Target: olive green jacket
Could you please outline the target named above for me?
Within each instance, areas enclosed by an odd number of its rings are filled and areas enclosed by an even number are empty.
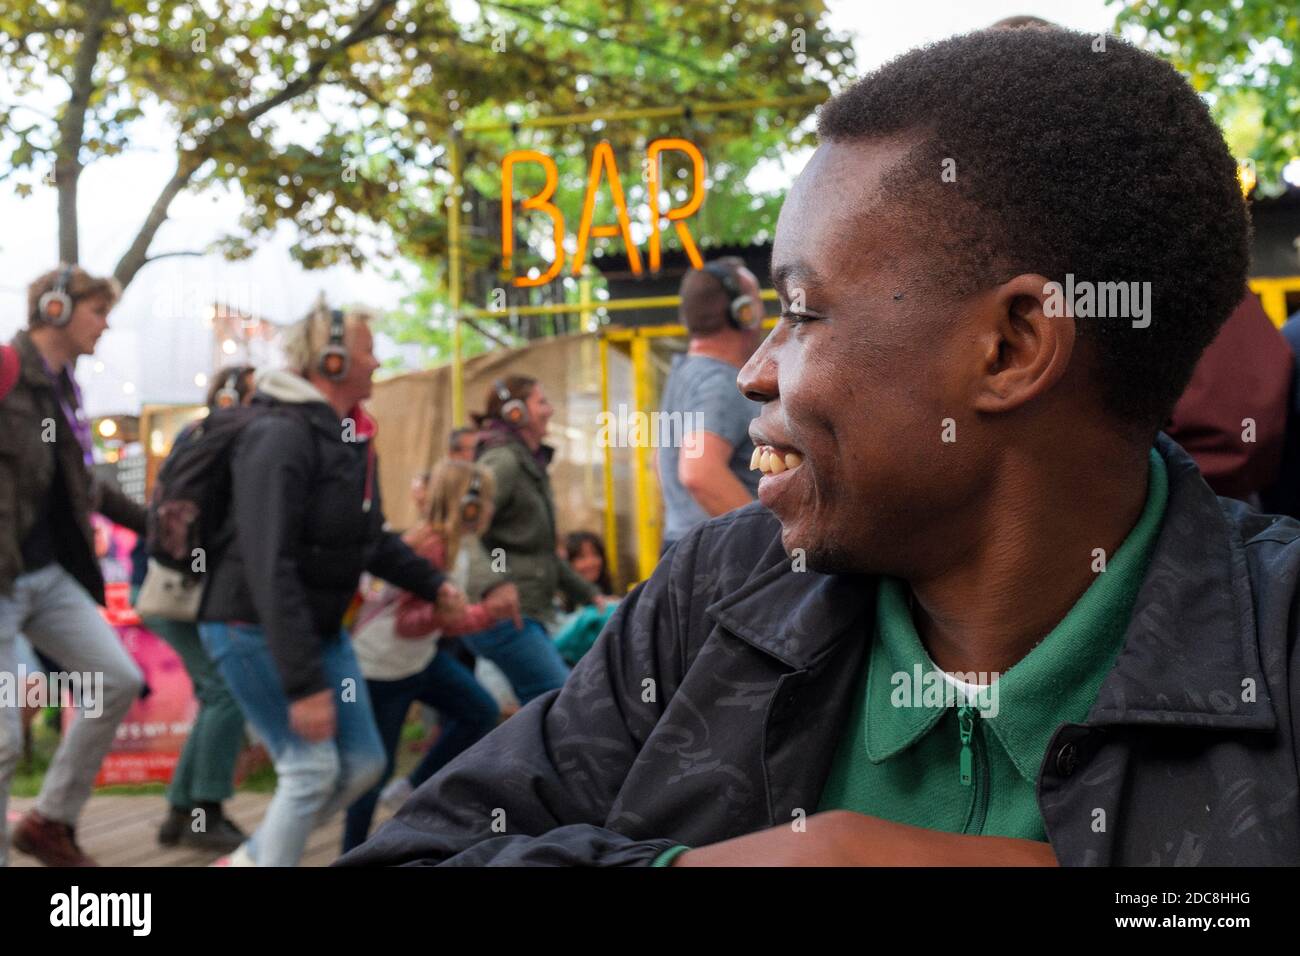
[[[496,486],[492,523],[482,540],[491,557],[497,558],[496,549],[504,551],[505,571],[518,588],[523,615],[540,621],[549,627],[555,620],[554,596],[559,589],[576,604],[589,603],[599,593],[596,587],[583,579],[557,553],[558,542],[553,495],[548,475],[542,465],[522,441],[512,434],[493,430],[480,445],[478,462],[493,472]],[[543,445],[543,454],[549,462],[552,449]]]

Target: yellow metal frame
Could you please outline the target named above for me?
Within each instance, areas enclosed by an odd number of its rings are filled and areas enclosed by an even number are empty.
[[[596,314],[652,308],[678,308],[681,297],[674,295],[605,300],[592,300],[590,280],[586,275],[579,280],[579,302],[485,310],[462,303],[462,260],[463,134],[587,124],[597,121],[612,122],[652,118],[668,118],[819,104],[825,97],[819,93],[796,96],[723,102],[711,102],[551,116],[516,121],[492,121],[457,124],[448,145],[448,165],[452,183],[448,204],[448,286],[452,323],[452,414],[454,426],[466,424],[461,326],[463,318],[552,315],[579,312],[583,331],[594,331]],[[677,324],[602,331],[599,348],[602,407],[608,412],[610,402],[609,351],[611,345],[627,352],[633,365],[633,403],[636,409],[650,409],[655,398],[650,393],[650,339],[657,337],[685,337],[685,328]],[[657,562],[661,543],[660,507],[652,456],[649,447],[636,447],[633,479],[637,533],[637,576],[648,577]],[[613,449],[607,445],[604,451],[605,537],[611,577],[619,578],[616,511],[614,502]],[[777,293],[766,289],[762,298],[773,301]]]
[[[460,323],[463,318],[497,317],[502,315],[533,316],[580,313],[583,331],[594,331],[596,314],[655,308],[677,308],[681,301],[677,295],[593,301],[589,277],[580,278],[579,302],[485,310],[462,303],[461,225],[463,132],[471,133],[653,118],[666,118],[820,103],[821,95],[581,113],[524,120],[471,123],[455,129],[449,146],[448,163],[453,182],[448,209],[449,272],[448,281],[452,318],[452,370],[453,418],[456,425],[465,424],[464,378]],[[624,353],[631,361],[633,411],[652,410],[654,399],[650,387],[651,339],[686,337],[686,329],[678,323],[630,328],[602,329],[599,344],[601,405],[606,412],[611,404],[609,354],[612,347]],[[657,563],[662,540],[661,507],[651,448],[647,444],[634,447],[634,518],[637,538],[635,578],[647,578]],[[1285,298],[1288,293],[1300,293],[1300,276],[1255,278],[1249,287],[1259,295],[1265,312],[1279,328],[1287,318]],[[613,448],[607,443],[604,449],[605,540],[611,576],[619,579],[618,526],[614,499]],[[778,298],[773,290],[764,290],[763,298],[770,301]]]
[[[588,327],[590,314],[585,306],[591,302],[589,284],[581,289],[579,308],[569,303],[495,310],[466,307],[462,301],[461,269],[462,265],[461,207],[463,192],[463,134],[468,133],[541,128],[654,118],[668,118],[817,104],[825,100],[822,94],[804,94],[795,96],[722,102],[710,102],[550,116],[513,121],[483,121],[455,125],[448,147],[448,167],[453,181],[448,206],[448,286],[452,323],[452,378],[453,424],[458,427],[466,424],[463,388],[463,363],[460,319],[502,315],[531,316],[582,311],[584,328]],[[597,308],[613,311],[643,308],[675,308],[679,300],[675,295],[604,301]]]
[[[1287,319],[1287,313],[1285,297],[1289,293],[1300,293],[1300,276],[1290,276],[1286,277],[1263,277],[1249,280],[1249,287],[1260,297],[1263,309],[1276,326],[1281,327]]]
[[[648,414],[656,408],[656,397],[651,392],[652,340],[663,338],[687,338],[687,329],[678,323],[628,328],[613,327],[602,330],[600,344],[601,397],[603,410],[610,410],[609,352],[612,347],[626,354],[631,364],[632,398],[631,415],[643,410]],[[634,522],[636,530],[636,581],[648,577],[658,562],[662,541],[662,509],[652,448],[648,443],[632,446],[633,457]],[[618,535],[615,509],[607,506],[605,518],[605,534],[611,577],[618,578]],[[607,502],[613,502],[613,446],[607,442],[603,450]],[[762,298],[774,301],[777,297],[775,290],[763,290]],[[768,330],[775,326],[777,318],[768,318],[762,326]]]

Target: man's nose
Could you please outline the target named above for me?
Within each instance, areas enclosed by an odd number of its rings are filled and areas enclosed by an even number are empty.
[[[777,366],[771,346],[773,336],[769,335],[752,355],[741,369],[737,377],[737,385],[742,394],[752,401],[763,403],[774,400],[778,396],[777,377]]]

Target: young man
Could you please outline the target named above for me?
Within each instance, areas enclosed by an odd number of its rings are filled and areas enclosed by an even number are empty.
[[[664,504],[664,550],[681,537],[694,525],[754,501],[759,475],[750,469],[754,447],[747,430],[760,408],[735,388],[735,376],[761,342],[764,311],[758,280],[737,256],[707,262],[702,269],[688,271],[680,286],[680,318],[690,337],[686,354],[675,358],[664,386],[660,412],[682,422],[680,442],[657,450],[657,463]]]
[[[1061,31],[991,30],[954,38],[905,55],[837,96],[819,115],[820,146],[788,196],[776,230],[772,267],[783,319],[739,375],[740,390],[764,406],[750,436],[788,469],[765,469],[757,504],[698,526],[669,552],[649,581],[630,596],[561,692],[535,702],[431,780],[348,863],[790,864],[873,863],[1292,864],[1300,853],[1297,755],[1299,526],[1215,497],[1186,453],[1158,432],[1206,346],[1244,294],[1250,230],[1230,154],[1201,100],[1172,67],[1122,42]]]
[[[20,633],[65,671],[90,676],[92,687],[83,687],[82,713],[64,737],[46,774],[37,804],[14,828],[13,846],[51,866],[95,866],[76,841],[75,826],[118,725],[142,688],[143,676],[98,608],[104,601],[104,583],[95,554],[90,514],[95,511],[142,534],[146,512],[114,487],[94,480],[91,437],[74,374],[76,359],[93,353],[121,291],[112,279],[95,278],[76,266],[63,266],[36,279],[28,289],[28,328],[12,341],[20,366],[11,391],[0,404],[0,674],[15,682],[15,636]],[[22,740],[20,707],[0,704],[0,865],[6,861],[5,807]],[[97,675],[102,675],[102,700],[92,700]]]
[[[199,616],[201,641],[274,760],[278,780],[275,794],[259,829],[228,859],[232,865],[296,866],[310,831],[372,787],[386,762],[362,675],[343,624],[363,570],[434,602],[449,619],[464,610],[459,589],[385,528],[373,442],[375,427],[360,403],[371,394],[371,379],[378,366],[365,314],[317,310],[287,333],[284,348],[290,369],[259,373],[252,405],[263,411],[236,437],[230,463],[232,489],[228,520],[214,542],[210,578]]]

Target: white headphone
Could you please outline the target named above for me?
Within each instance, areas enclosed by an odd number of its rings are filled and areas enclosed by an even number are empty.
[[[54,288],[42,294],[38,302],[38,312],[41,320],[50,325],[61,328],[67,325],[71,320],[74,309],[74,302],[69,294],[68,289],[74,266],[65,264],[60,267]]]

